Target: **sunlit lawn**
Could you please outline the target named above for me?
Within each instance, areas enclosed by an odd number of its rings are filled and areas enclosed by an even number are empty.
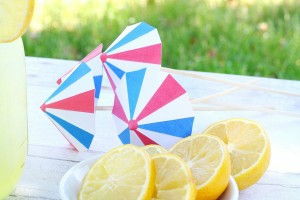
[[[264,0],[256,1],[244,0],[240,1],[180,0],[150,0],[146,1],[90,0],[61,0],[41,1],[37,0],[37,9],[32,23],[24,38],[25,48],[27,56],[33,56],[79,60],[100,43],[104,43],[104,49],[110,45],[127,25],[144,21],[158,28],[163,44],[163,66],[181,69],[270,77],[300,80],[300,14],[299,10],[300,4],[297,0],[283,1],[272,1]]]

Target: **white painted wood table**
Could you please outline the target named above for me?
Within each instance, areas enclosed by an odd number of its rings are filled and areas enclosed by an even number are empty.
[[[245,87],[237,88],[233,85],[206,80],[200,80],[178,75],[174,76],[188,92],[191,98],[197,98],[206,97],[226,90],[229,94],[209,99],[196,105],[202,110],[195,112],[196,116],[194,131],[199,133],[210,124],[219,120],[235,117],[241,117],[256,120],[265,128],[271,140],[272,154],[271,163],[268,170],[258,183],[240,193],[240,199],[300,199],[300,97],[273,93]],[[59,183],[65,172],[77,163],[100,152],[87,152],[79,153],[72,148],[39,107],[54,90],[57,86],[55,80],[75,65],[76,61],[26,57],[27,69],[28,110],[29,120],[28,124],[29,138],[29,150],[23,175],[15,190],[7,199],[49,199],[53,200],[60,199],[59,192]],[[197,73],[204,76],[241,83],[248,84],[281,90],[287,91],[300,95],[300,81],[292,81],[252,77],[207,73]],[[103,153],[120,144],[117,138],[109,111],[99,111],[97,115],[97,124],[96,131],[101,133],[102,140],[101,149]],[[112,92],[104,89],[102,101],[102,105],[112,105]],[[104,80],[104,85],[109,83]]]

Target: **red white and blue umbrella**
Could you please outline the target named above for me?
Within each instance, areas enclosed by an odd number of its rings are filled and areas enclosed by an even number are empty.
[[[97,105],[97,102],[99,98],[100,94],[101,87],[102,83],[103,75],[103,68],[102,63],[100,59],[100,55],[102,54],[102,44],[100,44],[91,52],[84,58],[74,67],[64,75],[56,81],[59,85],[70,76],[70,75],[81,63],[85,62],[87,66],[91,69],[93,74],[93,78],[95,90],[95,105]]]
[[[41,107],[41,108],[69,142],[79,151],[89,149],[90,146],[94,137],[95,129],[95,110],[94,103],[95,89],[93,75],[92,71],[88,65],[83,61],[79,66],[74,69],[58,87],[54,92]]]
[[[124,75],[115,91],[115,98],[112,112],[120,140],[125,144],[131,143],[139,146],[151,144],[158,144],[168,148],[182,138],[191,135],[194,119],[193,111],[186,92],[182,86],[168,73],[153,70],[149,68],[145,68],[137,71],[129,72]]]
[[[142,22],[127,27],[113,43],[109,47],[104,53],[100,56],[109,79],[114,91],[120,80],[126,72],[134,71],[140,69],[148,67],[160,70],[161,65],[162,47],[161,40],[158,33],[157,29],[144,22]]]

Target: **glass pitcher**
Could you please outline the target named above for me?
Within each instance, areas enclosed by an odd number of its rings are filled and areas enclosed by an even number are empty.
[[[20,177],[23,170],[27,153],[27,117],[26,90],[25,57],[22,39],[18,38],[17,40],[7,43],[0,43],[0,119],[0,198],[1,200],[10,194],[16,185]]]

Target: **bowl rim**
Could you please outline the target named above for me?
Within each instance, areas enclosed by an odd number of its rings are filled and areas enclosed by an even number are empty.
[[[64,188],[66,184],[66,182],[74,170],[80,167],[82,167],[89,163],[89,162],[93,162],[94,159],[95,161],[101,157],[105,153],[99,153],[98,155],[94,155],[77,163],[69,169],[67,171],[63,176],[60,182],[59,187],[59,193],[62,200],[67,200],[69,199],[65,192]]]

